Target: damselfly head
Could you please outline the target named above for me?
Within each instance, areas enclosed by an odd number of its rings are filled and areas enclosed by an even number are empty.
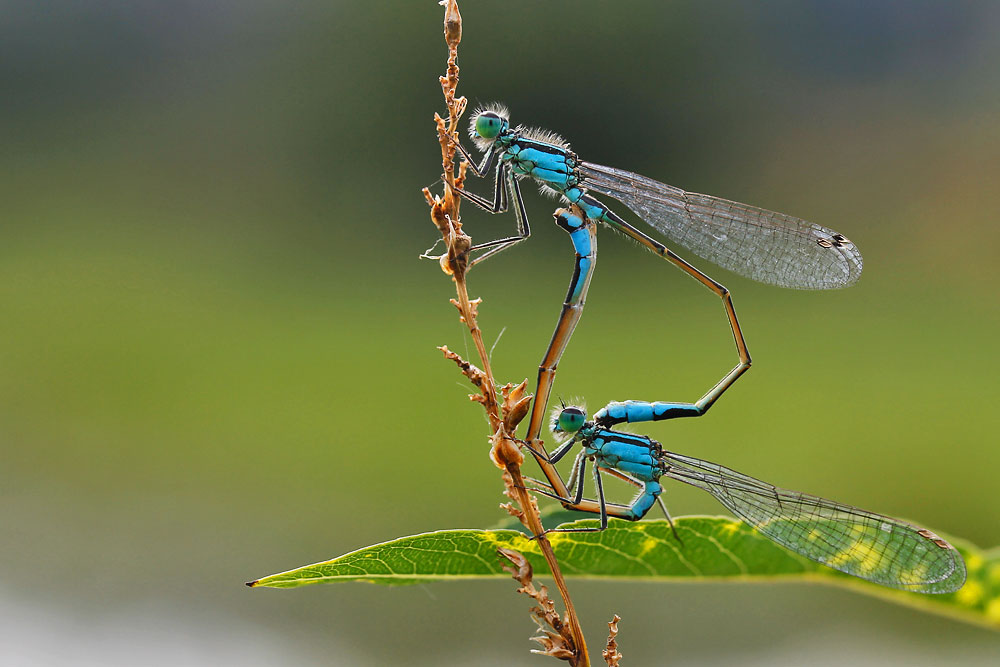
[[[551,426],[551,430],[558,440],[561,436],[564,439],[575,434],[585,425],[587,416],[584,407],[572,406],[563,406],[553,411]]]
[[[479,148],[485,151],[501,133],[509,128],[509,111],[501,105],[494,103],[478,109],[471,118],[469,131],[471,137]]]

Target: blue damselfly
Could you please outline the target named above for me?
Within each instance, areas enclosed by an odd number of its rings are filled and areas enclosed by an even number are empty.
[[[537,488],[532,490],[559,500],[567,508],[600,514],[600,527],[553,529],[546,532],[592,532],[606,529],[609,515],[635,521],[643,518],[656,502],[663,510],[661,478],[671,478],[707,491],[735,515],[770,539],[799,554],[850,575],[890,587],[922,593],[948,593],[956,591],[965,582],[966,568],[960,553],[946,541],[930,531],[897,519],[803,493],[782,489],[720,465],[665,450],[660,443],[648,437],[614,430],[612,425],[700,416],[705,411],[690,403],[629,401],[609,403],[589,420],[581,407],[567,406],[557,411],[552,421],[553,434],[566,440],[549,456],[535,452],[554,465],[576,444],[581,445],[566,486],[576,491],[572,497]],[[639,493],[628,506],[606,503],[601,474],[611,475],[638,487]],[[582,498],[587,461],[592,461],[597,500]]]

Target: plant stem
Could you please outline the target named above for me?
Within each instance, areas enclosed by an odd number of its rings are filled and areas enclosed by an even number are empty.
[[[589,667],[590,662],[583,633],[565,581],[551,545],[544,532],[536,503],[526,490],[519,466],[525,458],[513,443],[512,436],[516,423],[506,424],[497,397],[496,384],[485,344],[476,320],[478,301],[470,301],[466,279],[471,238],[462,231],[459,213],[460,199],[456,192],[464,180],[466,165],[461,163],[456,177],[454,166],[455,147],[453,142],[458,136],[458,124],[466,106],[466,99],[455,95],[459,77],[457,50],[462,30],[461,17],[456,0],[445,0],[444,34],[449,51],[446,75],[440,79],[448,111],[447,122],[439,116],[435,116],[442,153],[444,194],[442,198],[434,197],[425,189],[424,193],[431,207],[431,219],[441,232],[448,250],[440,259],[442,270],[451,275],[456,287],[457,298],[455,302],[474,342],[482,369],[481,400],[488,417],[493,435],[492,459],[510,475],[511,483],[507,489],[514,492],[523,521],[536,537],[539,548],[547,563],[564,605],[575,657],[570,664],[579,667]]]

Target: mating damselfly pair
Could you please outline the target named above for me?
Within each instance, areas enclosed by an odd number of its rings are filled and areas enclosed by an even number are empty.
[[[561,137],[550,131],[511,126],[507,110],[496,104],[476,111],[470,124],[470,136],[485,155],[478,164],[460,141],[455,143],[473,172],[481,178],[496,168],[493,200],[462,190],[459,194],[490,213],[502,213],[513,205],[517,229],[516,235],[475,245],[473,249],[485,251],[472,262],[479,262],[530,237],[530,228],[518,180],[531,177],[545,193],[558,195],[578,211],[557,210],[556,221],[571,234],[579,257],[562,314],[539,371],[537,393],[529,423],[528,440],[533,442],[540,432],[557,364],[579,319],[596,259],[596,235],[579,233],[589,222],[601,222],[629,237],[690,275],[722,299],[739,354],[738,364],[701,399],[707,409],[752,363],[728,290],[661,243],[631,225],[593,196],[592,192],[617,199],[664,236],[716,264],[760,282],[799,289],[828,289],[848,286],[858,280],[863,266],[860,252],[846,237],[828,228],[787,215],[714,197],[688,192],[627,171],[580,160]]]
[[[655,502],[662,506],[660,479],[664,476],[702,488],[767,537],[800,554],[857,577],[895,588],[928,593],[954,592],[965,582],[965,567],[959,552],[939,536],[905,522],[806,494],[784,490],[716,464],[668,452],[651,438],[612,430],[614,424],[703,415],[752,363],[728,290],[657,241],[626,222],[589,192],[616,198],[661,234],[720,266],[763,283],[802,289],[828,289],[848,286],[857,280],[863,267],[860,252],[846,237],[825,227],[786,215],[706,195],[691,193],[633,173],[580,160],[561,137],[548,131],[511,126],[506,110],[496,105],[476,112],[469,133],[485,155],[478,165],[460,142],[455,143],[471,169],[480,178],[496,169],[493,200],[460,189],[459,194],[490,213],[503,213],[513,204],[518,233],[473,247],[484,252],[473,260],[473,265],[531,236],[518,180],[531,177],[545,192],[559,196],[572,207],[555,211],[556,223],[570,234],[577,255],[573,275],[557,326],[539,369],[536,393],[525,443],[540,464],[548,482],[534,490],[555,498],[568,508],[598,513],[605,529],[609,515],[632,520],[642,519]],[[739,363],[695,403],[613,402],[588,421],[581,408],[563,407],[553,421],[553,432],[570,438],[549,456],[538,438],[558,362],[581,315],[596,260],[596,222],[607,224],[686,272],[722,299],[739,355]],[[639,487],[639,495],[628,505],[608,504],[605,499],[601,475],[606,473]],[[582,445],[567,485],[553,466],[576,442]],[[593,462],[597,500],[583,498],[584,469],[588,460]]]

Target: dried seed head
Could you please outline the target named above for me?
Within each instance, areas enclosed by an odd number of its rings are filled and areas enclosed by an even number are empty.
[[[445,7],[444,26],[444,34],[447,45],[451,48],[455,48],[460,43],[462,36],[462,20],[456,0],[442,0],[438,3]]]

